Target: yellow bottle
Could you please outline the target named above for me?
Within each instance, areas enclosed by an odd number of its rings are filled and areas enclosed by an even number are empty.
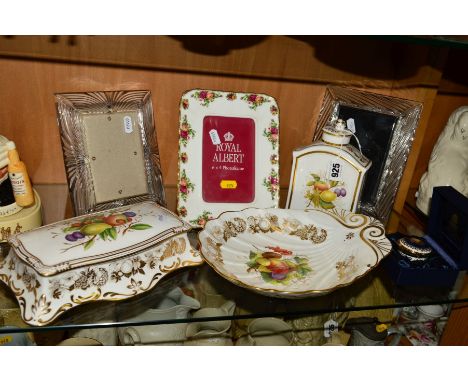
[[[11,182],[16,203],[22,207],[31,206],[34,202],[34,195],[29,177],[24,162],[20,161],[18,151],[17,153],[15,142],[10,141],[5,144],[8,151],[9,164],[8,167],[9,177]]]

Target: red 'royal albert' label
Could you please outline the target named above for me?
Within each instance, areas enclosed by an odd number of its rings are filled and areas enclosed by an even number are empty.
[[[202,166],[202,197],[205,202],[220,203],[251,203],[255,197],[255,123],[253,119],[247,118],[212,116],[206,116],[203,121]]]

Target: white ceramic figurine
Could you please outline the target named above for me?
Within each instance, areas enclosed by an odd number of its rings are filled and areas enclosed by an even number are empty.
[[[419,209],[426,214],[429,214],[430,204],[434,187],[450,185],[464,195],[468,197],[468,106],[462,106],[455,110],[451,115],[432,152],[427,171],[421,178],[418,192],[416,204]]]

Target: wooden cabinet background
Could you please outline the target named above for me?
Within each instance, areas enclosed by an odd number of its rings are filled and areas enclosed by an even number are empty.
[[[293,148],[311,143],[324,91],[328,83],[362,88],[375,92],[424,102],[424,109],[396,200],[390,228],[396,229],[409,189],[417,184],[427,162],[427,153],[456,103],[465,103],[464,97],[441,98],[437,96],[449,50],[443,47],[413,44],[360,37],[328,37],[244,36],[240,37],[210,36],[202,37],[132,36],[0,36],[0,133],[15,141],[35,183],[50,184],[66,182],[55,112],[54,93],[61,92],[127,89],[149,89],[152,93],[156,126],[165,185],[170,188],[177,184],[178,103],[183,92],[194,87],[237,91],[266,93],[276,98],[280,108],[280,182],[284,192],[288,185]],[[426,144],[425,132],[428,125],[432,141]],[[438,110],[437,117],[432,116],[434,107]],[[424,155],[417,161],[422,147]],[[174,207],[172,197],[170,207]]]

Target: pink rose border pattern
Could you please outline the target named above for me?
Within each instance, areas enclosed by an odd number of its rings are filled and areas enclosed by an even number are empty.
[[[187,164],[189,160],[186,150],[187,146],[196,134],[188,120],[187,115],[183,113],[190,108],[191,97],[202,106],[207,108],[218,99],[225,99],[231,102],[238,100],[245,102],[251,110],[256,111],[260,106],[271,104],[271,97],[265,95],[253,93],[241,93],[218,91],[201,89],[185,92],[181,100],[180,105],[179,140],[178,182],[177,197],[177,213],[183,218],[187,217],[188,212],[186,206],[182,204],[182,201],[186,203],[189,194],[195,190],[196,184],[191,182],[186,173],[186,169],[181,166]],[[279,196],[279,162],[278,158],[279,146],[279,123],[274,119],[279,113],[278,107],[274,105],[269,105],[269,111],[272,117],[268,127],[263,130],[263,135],[271,144],[272,150],[277,152],[270,155],[270,163],[272,167],[267,176],[263,178],[262,184],[269,192],[273,201]],[[195,218],[188,221],[195,226],[204,227],[207,221],[214,219],[213,213],[204,209],[203,212]]]

